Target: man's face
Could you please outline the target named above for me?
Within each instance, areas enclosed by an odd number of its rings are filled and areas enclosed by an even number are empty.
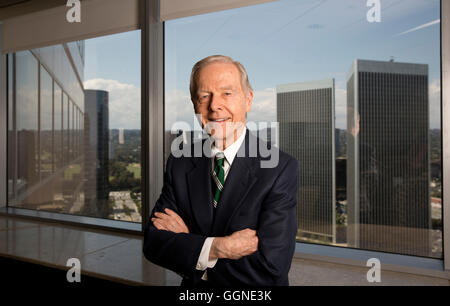
[[[197,84],[197,99],[193,101],[196,114],[200,114],[202,127],[215,139],[223,143],[225,147],[234,142],[238,136],[236,128],[243,132],[246,122],[246,113],[250,111],[253,94],[251,91],[247,94],[241,83],[241,78],[239,70],[234,64],[217,62],[209,64],[201,69],[198,75]]]

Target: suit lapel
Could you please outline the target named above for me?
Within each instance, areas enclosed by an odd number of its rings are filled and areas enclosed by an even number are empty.
[[[204,156],[200,158],[193,158],[194,167],[187,175],[188,188],[191,207],[196,222],[204,235],[208,235],[210,231],[213,218],[212,193],[211,190],[211,179],[210,175],[211,171],[211,167],[210,158]]]

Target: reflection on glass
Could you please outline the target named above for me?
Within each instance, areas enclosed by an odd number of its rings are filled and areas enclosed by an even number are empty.
[[[46,70],[40,65],[40,112],[41,116],[40,121],[40,174],[41,181],[52,174],[53,170],[53,106],[52,79]]]
[[[63,100],[62,106],[63,110],[62,115],[62,121],[63,123],[62,128],[62,132],[63,138],[62,136],[63,142],[63,166],[67,165],[69,159],[68,158],[68,152],[69,148],[68,143],[69,145],[68,130],[68,120],[69,116],[68,103],[68,99],[67,95],[64,91],[63,94]]]
[[[170,152],[172,126],[181,120],[192,126],[193,109],[188,88],[191,69],[195,62],[214,53],[228,55],[243,63],[247,70],[254,90],[252,109],[248,115],[247,122],[279,122],[277,146],[299,160],[298,226],[298,241],[438,258],[442,258],[441,151],[440,109],[440,0],[383,1],[381,22],[370,22],[367,17],[369,8],[364,1],[307,1],[281,0],[275,2],[169,21],[165,25],[165,114],[166,158]]]
[[[72,43],[62,44],[15,53],[8,56],[9,91],[8,98],[9,119],[8,136],[8,206],[136,222],[141,222],[141,185],[140,78],[140,30]],[[121,132],[121,141],[119,141],[119,128]]]
[[[54,98],[54,116],[53,114],[54,122],[54,132],[53,136],[54,146],[54,164],[55,170],[62,168],[62,137],[63,139],[62,130],[63,123],[62,108],[62,92],[60,86],[54,81],[54,90],[53,94]]]
[[[8,58],[8,117],[8,152],[9,163],[8,168],[8,183],[7,187],[8,193],[8,202],[12,201],[14,197],[15,191],[14,189],[15,185],[13,184],[14,178],[16,171],[15,164],[16,166],[16,159],[15,150],[16,146],[15,127],[15,119],[13,115],[14,111],[13,96],[13,81],[14,77],[13,60],[13,55],[9,54],[7,58]]]
[[[34,205],[36,200],[33,196],[33,191],[32,186],[38,182],[39,178],[38,158],[39,154],[38,149],[38,63],[31,53],[26,51],[16,53],[15,59],[16,101],[16,132],[15,136],[17,140],[16,149],[16,183],[15,190],[17,195],[16,200],[27,205]]]

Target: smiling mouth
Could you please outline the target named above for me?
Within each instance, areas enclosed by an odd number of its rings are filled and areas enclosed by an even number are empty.
[[[223,122],[228,120],[231,118],[223,118],[219,119],[210,119],[211,122]]]

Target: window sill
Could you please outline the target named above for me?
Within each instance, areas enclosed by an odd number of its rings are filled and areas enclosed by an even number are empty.
[[[367,260],[371,258],[376,258],[380,260],[382,270],[412,274],[417,275],[426,276],[450,280],[450,271],[444,270],[444,262],[440,259],[428,258],[371,251],[341,247],[322,245],[303,243],[297,243],[294,258],[323,262],[334,263],[338,264],[371,268],[366,266]]]
[[[37,221],[43,221],[53,223],[64,224],[87,228],[97,229],[101,229],[120,232],[122,233],[137,234],[142,234],[142,224],[131,222],[97,218],[85,216],[65,214],[19,208],[3,207],[0,210],[0,216],[17,216],[19,217]]]

